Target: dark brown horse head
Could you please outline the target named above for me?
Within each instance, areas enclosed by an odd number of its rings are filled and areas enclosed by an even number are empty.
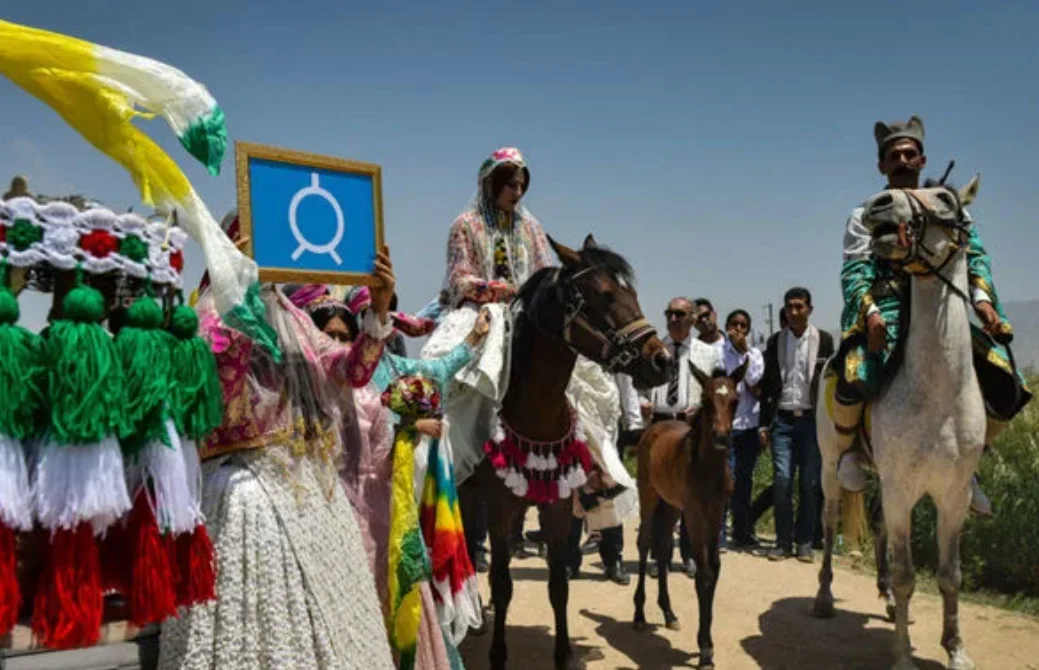
[[[674,361],[654,329],[643,316],[634,284],[634,275],[630,266],[622,256],[597,244],[590,234],[580,250],[575,250],[548,238],[561,263],[553,281],[562,311],[562,338],[572,350],[600,364],[610,372],[621,372],[631,376],[636,388],[643,389],[660,385],[668,380]]]
[[[688,361],[690,370],[703,389],[702,402],[700,413],[702,419],[709,421],[713,445],[716,450],[727,450],[731,442],[732,428],[736,413],[739,398],[738,387],[744,376],[749,360],[745,362],[727,376],[722,369],[716,369],[711,376],[699,369],[692,361]]]

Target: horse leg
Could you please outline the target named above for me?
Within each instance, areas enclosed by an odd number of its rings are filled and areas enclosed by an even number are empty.
[[[893,589],[895,600],[895,619],[896,635],[894,651],[895,659],[894,670],[910,670],[916,667],[912,661],[910,637],[908,627],[908,609],[910,600],[915,590],[915,572],[911,555],[911,515],[913,504],[907,499],[893,499],[885,495],[885,513],[887,529],[892,548],[893,578]],[[882,489],[885,491],[892,490],[894,482]]]
[[[658,565],[658,604],[664,615],[666,627],[671,630],[680,630],[680,624],[672,609],[668,589],[668,575],[670,568],[670,561],[666,559],[671,555],[673,547],[673,530],[680,511],[665,503],[661,503],[657,507],[654,517],[653,536],[656,541],[655,552]]]
[[[832,590],[833,573],[832,562],[841,498],[841,486],[836,474],[837,468],[836,461],[827,454],[822,470],[822,486],[824,494],[823,522],[824,526],[824,548],[822,566],[819,575],[819,588],[814,605],[814,615],[823,618],[832,618],[835,614]]]
[[[690,533],[690,542],[693,553],[699,565],[695,580],[699,611],[699,628],[697,638],[699,653],[699,668],[705,669],[714,668],[713,653],[713,640],[711,634],[713,619],[713,602],[720,570],[719,529],[724,518],[724,504],[719,501],[715,505],[717,509],[706,508],[703,505],[696,515],[687,510],[684,514],[686,526]]]
[[[970,503],[970,488],[966,485],[961,492],[946,496],[938,510],[939,569],[938,574],[939,587],[943,600],[943,630],[941,642],[949,656],[948,669],[953,670],[972,670],[976,667],[967,654],[960,634],[958,614],[958,594],[962,578],[960,567],[960,539],[962,528]]]
[[[870,501],[871,524],[874,535],[874,552],[877,569],[877,581],[878,597],[885,601],[886,611],[886,619],[893,624],[895,620],[895,604],[892,586],[892,577],[889,550],[887,529],[884,517],[880,493],[878,492]]]
[[[554,659],[557,670],[567,669],[573,658],[573,652],[569,640],[567,611],[569,592],[567,569],[570,536],[573,524],[571,500],[567,499],[542,508],[542,526],[548,546],[549,581],[548,585],[550,601],[554,612],[555,624],[555,644]]]
[[[644,608],[646,598],[645,587],[648,555],[656,539],[654,535],[656,510],[660,504],[659,500],[650,507],[642,506],[641,511],[640,525],[638,530],[637,545],[639,556],[639,571],[637,587],[634,597],[635,612],[633,624],[636,630],[642,631],[646,629],[646,622]]]
[[[489,505],[489,530],[491,542],[491,568],[490,572],[491,596],[494,609],[494,632],[489,654],[491,670],[505,670],[507,660],[507,649],[505,639],[506,622],[508,609],[513,593],[513,584],[509,570],[509,566],[511,559],[510,542],[513,514],[518,513],[518,508],[507,501],[499,500],[493,505]],[[506,491],[504,495],[512,495]]]

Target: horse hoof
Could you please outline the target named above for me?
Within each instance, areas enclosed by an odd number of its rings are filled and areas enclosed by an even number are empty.
[[[681,631],[681,626],[680,622],[676,619],[666,622],[666,629],[674,631]]]
[[[976,670],[976,666],[966,654],[967,653],[961,651],[950,656],[950,661],[948,666],[948,670]]]
[[[643,620],[637,620],[633,622],[633,627],[635,631],[640,632],[645,632],[648,628],[647,622]]]
[[[835,608],[832,601],[816,600],[813,610],[815,616],[824,619],[830,619],[835,617]]]

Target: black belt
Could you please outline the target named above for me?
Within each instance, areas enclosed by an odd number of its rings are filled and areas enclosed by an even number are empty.
[[[814,409],[791,410],[777,409],[776,415],[785,419],[794,419],[814,415]]]
[[[662,421],[675,420],[685,421],[693,412],[685,411],[680,412],[653,412],[652,417],[652,422],[654,423]]]

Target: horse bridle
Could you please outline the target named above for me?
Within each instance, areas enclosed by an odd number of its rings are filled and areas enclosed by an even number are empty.
[[[563,306],[563,341],[572,352],[580,354],[573,344],[572,336],[575,327],[601,343],[600,362],[610,373],[621,371],[641,356],[640,342],[655,332],[655,328],[644,318],[639,318],[619,328],[611,322],[609,315],[604,315],[605,325],[600,327],[594,326],[589,322],[586,312],[587,300],[575,281],[598,268],[594,266],[588,266],[567,277],[561,277],[562,269],[558,269],[553,278]]]
[[[873,232],[873,236],[893,232],[897,233],[900,245],[908,250],[907,257],[895,262],[904,272],[917,276],[935,276],[961,298],[970,302],[969,297],[942,272],[956,254],[960,252],[967,246],[970,224],[963,216],[963,208],[958,195],[953,189],[946,187],[945,190],[952,195],[956,203],[957,218],[955,222],[941,220],[912,190],[902,189],[909,200],[912,216],[909,221],[896,224],[884,224],[876,227]],[[936,224],[949,239],[954,248],[940,264],[936,265],[926,256],[921,254],[921,250],[933,257],[937,253],[924,244],[928,225]]]

